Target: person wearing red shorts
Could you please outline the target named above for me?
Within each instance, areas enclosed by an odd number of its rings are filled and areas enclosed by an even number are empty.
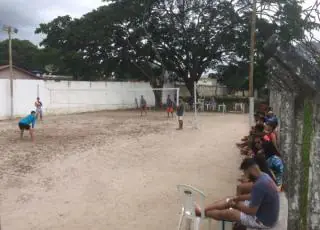
[[[169,119],[170,115],[171,112],[172,119],[174,115],[173,102],[171,99],[170,95],[168,95],[167,100],[167,107],[166,111]]]

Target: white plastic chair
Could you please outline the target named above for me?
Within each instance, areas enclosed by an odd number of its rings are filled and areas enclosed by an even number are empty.
[[[182,204],[182,208],[180,216],[180,218],[178,226],[178,230],[180,230],[183,222],[186,219],[193,221],[193,230],[199,230],[201,221],[208,221],[208,230],[210,230],[211,224],[211,218],[206,218],[205,215],[205,209],[204,204],[205,196],[203,192],[189,185],[185,185],[181,184],[182,185],[177,185],[178,190]],[[201,217],[197,217],[195,214],[195,201],[199,201],[198,205],[200,206],[201,212]]]
[[[226,106],[223,102],[223,104],[219,104],[218,107],[218,112],[220,112],[222,108],[222,111],[224,114],[226,111]]]

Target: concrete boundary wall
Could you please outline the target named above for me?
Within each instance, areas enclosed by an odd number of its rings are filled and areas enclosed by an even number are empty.
[[[105,110],[130,109],[136,107],[135,97],[139,101],[141,95],[144,95],[149,106],[154,106],[155,102],[154,94],[149,83],[145,82],[96,82],[74,81],[62,81],[24,80],[13,80],[14,100],[14,115],[18,117],[26,115],[35,109],[34,103],[38,94],[43,104],[45,114],[60,114],[82,112]],[[0,119],[6,119],[10,117],[10,81],[7,79],[0,79]],[[164,90],[162,97],[164,104],[168,94],[172,95],[172,100],[176,94],[175,90]],[[170,88],[169,84],[163,88]]]
[[[284,179],[285,189],[288,199],[288,230],[320,230],[320,220],[319,216],[320,210],[320,150],[320,121],[319,117],[320,107],[320,67],[314,63],[310,59],[306,59],[296,48],[289,44],[283,44],[277,36],[272,36],[265,45],[265,54],[269,59],[267,63],[269,74],[270,104],[280,120],[280,148],[283,159],[285,163],[285,174]]]

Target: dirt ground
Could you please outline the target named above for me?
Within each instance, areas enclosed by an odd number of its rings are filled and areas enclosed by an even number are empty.
[[[177,119],[166,119],[165,113],[153,112],[142,118],[135,112],[97,112],[80,114],[48,117],[36,127],[36,144],[32,144],[26,134],[25,140],[20,140],[16,121],[0,121],[0,165],[1,187],[1,218],[2,230],[114,230],[118,229],[125,230],[173,229],[177,228],[180,205],[176,188],[177,184],[190,184],[204,191],[208,195],[207,203],[235,193],[236,180],[239,175],[238,169],[240,157],[234,143],[242,136],[246,134],[248,129],[247,119],[246,115],[204,113],[199,116],[200,130],[192,129],[192,114],[185,115],[185,130],[176,131]]]

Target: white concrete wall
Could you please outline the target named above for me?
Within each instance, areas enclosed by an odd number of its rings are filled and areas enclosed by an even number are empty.
[[[54,81],[30,80],[14,80],[14,116],[24,116],[30,113],[30,111],[35,109],[34,103],[38,94],[43,104],[45,114],[57,114],[81,112],[104,110],[127,109],[136,107],[135,98],[140,102],[140,96],[143,94],[149,106],[154,106],[155,100],[153,91],[149,84],[145,82],[92,82],[70,81],[62,81],[58,82]],[[10,84],[8,79],[0,79],[0,119],[4,119],[10,117]],[[172,99],[176,93],[175,90],[165,90],[163,93],[163,104],[168,94],[172,95]]]

